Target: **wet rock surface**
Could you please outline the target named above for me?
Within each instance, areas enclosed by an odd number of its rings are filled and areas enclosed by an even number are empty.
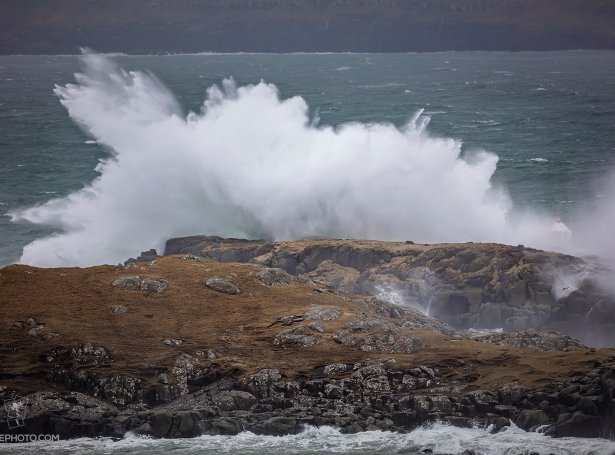
[[[194,437],[203,434],[233,435],[243,431],[251,431],[257,434],[284,435],[299,432],[303,424],[338,426],[342,432],[351,433],[373,429],[392,431],[409,431],[427,422],[441,420],[457,426],[486,425],[502,428],[511,422],[528,431],[541,427],[547,434],[558,437],[570,436],[612,438],[615,421],[615,364],[605,365],[590,371],[579,380],[568,384],[555,384],[537,390],[527,389],[514,383],[497,390],[481,390],[442,395],[441,386],[446,380],[435,370],[424,365],[405,370],[393,368],[369,360],[355,365],[334,365],[326,368],[328,374],[319,379],[305,380],[288,380],[280,370],[266,369],[242,378],[226,376],[192,393],[184,393],[172,402],[158,406],[150,393],[142,393],[125,381],[117,382],[115,395],[137,395],[141,398],[132,404],[118,403],[112,404],[81,392],[42,392],[20,397],[27,410],[29,432],[52,433],[67,437],[122,436],[127,431],[155,437],[172,438]],[[0,431],[7,431],[4,419],[6,410],[0,409]],[[2,397],[10,397],[5,389]]]

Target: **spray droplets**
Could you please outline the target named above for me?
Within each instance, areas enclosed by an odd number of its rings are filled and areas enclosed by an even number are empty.
[[[165,239],[178,236],[201,234],[254,238],[289,239],[316,236],[433,242],[493,241],[532,244],[524,234],[549,227],[534,219],[521,230],[522,218],[510,222],[510,202],[505,193],[492,190],[491,179],[499,159],[494,155],[483,151],[462,160],[460,140],[434,137],[427,132],[429,118],[419,111],[402,129],[387,123],[368,124],[350,123],[335,127],[318,125],[310,117],[309,107],[300,96],[281,100],[275,85],[264,83],[239,87],[230,79],[208,90],[201,112],[184,115],[174,96],[152,74],[124,71],[102,56],[84,53],[84,71],[76,76],[76,82],[54,90],[74,121],[112,153],[98,168],[101,175],[81,190],[38,206],[11,213],[13,220],[54,226],[59,233],[26,245],[21,262],[42,266],[86,265],[117,262],[148,248],[162,249]]]

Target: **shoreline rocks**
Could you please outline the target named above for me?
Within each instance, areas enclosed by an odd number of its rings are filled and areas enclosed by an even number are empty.
[[[498,430],[513,423],[529,432],[541,427],[546,434],[556,437],[597,437],[615,439],[615,357],[610,363],[593,369],[579,380],[566,384],[553,384],[537,389],[529,389],[514,383],[507,384],[497,390],[464,391],[462,386],[453,393],[442,393],[446,380],[430,367],[422,366],[402,371],[370,360],[355,365],[335,364],[324,366],[324,377],[308,380],[289,380],[278,369],[264,369],[243,378],[225,376],[211,383],[196,393],[184,394],[169,403],[157,406],[151,394],[142,394],[139,404],[128,404],[132,400],[110,404],[81,392],[39,392],[22,398],[27,408],[27,425],[18,431],[59,434],[61,438],[105,436],[121,437],[129,431],[158,438],[182,438],[208,434],[233,435],[245,431],[269,435],[282,435],[300,432],[305,425],[338,427],[343,434],[377,429],[405,433],[425,423],[442,421],[455,426],[492,425]],[[115,396],[141,394],[130,381],[115,381]],[[9,431],[4,420],[6,410],[0,411],[0,432]],[[1,390],[2,398],[10,397],[8,390]]]

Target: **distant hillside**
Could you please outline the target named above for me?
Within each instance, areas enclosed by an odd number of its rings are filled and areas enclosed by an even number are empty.
[[[3,0],[0,4],[0,54],[76,53],[81,45],[105,52],[150,53],[216,51],[281,52],[304,51],[404,52],[415,51],[473,50],[615,49],[615,1],[607,0],[129,0]]]

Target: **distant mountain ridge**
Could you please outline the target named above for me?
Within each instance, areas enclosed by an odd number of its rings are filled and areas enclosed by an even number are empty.
[[[103,52],[150,53],[183,52],[397,52],[463,50],[500,50],[615,49],[615,2],[608,0],[132,0],[128,2],[117,0],[3,0],[0,4],[0,54],[42,54],[77,53],[80,46],[88,46]]]

